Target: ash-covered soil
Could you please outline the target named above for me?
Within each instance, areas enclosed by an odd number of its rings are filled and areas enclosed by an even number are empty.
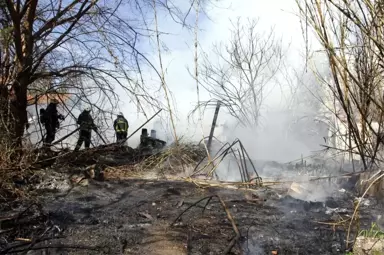
[[[343,227],[320,223],[325,222],[338,221],[351,215],[352,201],[353,197],[346,192],[335,193],[333,198],[323,202],[306,202],[286,195],[286,190],[282,190],[262,188],[254,192],[217,187],[213,188],[200,188],[193,183],[177,181],[127,179],[118,181],[109,180],[102,182],[90,180],[88,186],[77,186],[63,195],[48,193],[41,195],[38,202],[43,207],[34,209],[32,223],[18,224],[19,231],[0,240],[0,248],[3,254],[19,254],[15,251],[25,251],[25,241],[32,250],[27,254],[146,254],[150,255],[165,254],[173,255],[192,254],[223,254],[235,234],[230,222],[218,199],[214,197],[207,206],[205,200],[188,210],[172,227],[171,224],[184,210],[200,199],[212,195],[218,195],[225,203],[236,223],[241,235],[237,245],[232,249],[231,254],[270,254],[276,250],[278,255],[287,254],[345,254],[345,244],[346,234]],[[360,221],[361,225],[370,224],[373,218],[366,212]],[[7,230],[6,224],[2,221],[2,233]],[[13,208],[20,214],[24,209]]]

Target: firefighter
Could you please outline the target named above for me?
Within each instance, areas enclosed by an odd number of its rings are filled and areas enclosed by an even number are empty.
[[[114,122],[114,129],[116,133],[116,136],[117,142],[121,142],[125,140],[127,137],[129,125],[122,112],[121,112],[117,115],[117,119]]]
[[[40,110],[41,116],[42,124],[44,124],[46,131],[46,136],[44,142],[45,145],[48,145],[52,143],[55,139],[56,130],[60,127],[59,119],[64,121],[64,116],[58,113],[57,108],[58,103],[59,105],[59,101],[56,99],[51,99],[49,104],[46,109],[47,110],[41,109],[41,112]]]
[[[83,112],[79,115],[77,122],[78,125],[80,125],[80,131],[79,138],[77,144],[74,151],[78,151],[82,145],[84,141],[84,144],[86,149],[90,147],[92,130],[93,130],[97,131],[97,127],[95,125],[92,117],[90,113],[91,109],[90,107],[86,107]]]

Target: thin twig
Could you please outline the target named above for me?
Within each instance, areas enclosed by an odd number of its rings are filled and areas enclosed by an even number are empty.
[[[366,189],[365,191],[360,198],[357,203],[354,209],[354,211],[349,224],[347,234],[347,239],[346,237],[347,243],[347,249],[350,242],[349,240],[352,224],[355,220],[356,215],[362,201],[365,196],[371,187],[379,180],[384,177],[384,173],[380,170],[376,175],[380,173],[381,173],[378,177],[373,180]]]
[[[223,254],[227,254],[231,251],[234,246],[238,241],[240,237],[241,236],[234,219],[232,215],[227,207],[225,203],[221,198],[221,197],[217,195],[213,195],[211,196],[205,197],[199,200],[191,205],[180,213],[176,219],[172,222],[170,226],[173,226],[178,219],[186,212],[190,209],[195,206],[202,201],[208,199],[208,200],[203,209],[203,212],[210,201],[214,198],[218,198],[222,207],[226,214],[227,218],[230,222],[235,233],[235,235],[231,240],[229,244],[226,248]]]

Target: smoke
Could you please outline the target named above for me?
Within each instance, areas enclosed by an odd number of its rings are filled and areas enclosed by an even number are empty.
[[[324,139],[327,135],[327,127],[316,121],[321,105],[316,97],[322,95],[316,77],[309,71],[303,75],[305,59],[297,56],[301,45],[300,24],[297,18],[286,12],[281,12],[281,3],[262,5],[255,3],[258,8],[250,8],[250,1],[236,1],[236,10],[213,9],[211,13],[212,22],[202,16],[199,37],[199,53],[202,49],[207,53],[215,42],[225,42],[230,36],[228,30],[229,18],[240,16],[252,18],[260,17],[261,25],[260,30],[267,30],[276,23],[276,34],[285,38],[292,39],[291,49],[287,54],[286,65],[292,67],[292,73],[279,75],[265,97],[261,113],[260,125],[256,127],[244,127],[239,125],[239,121],[230,116],[224,106],[220,109],[218,121],[214,135],[223,142],[232,143],[236,138],[240,139],[252,160],[254,160],[258,170],[264,177],[281,178],[285,176],[291,178],[287,172],[279,167],[265,166],[265,162],[276,161],[281,164],[310,156],[315,152],[321,150]],[[159,22],[160,30],[165,32],[161,37],[163,44],[167,45],[168,51],[163,54],[163,64],[166,68],[166,81],[173,96],[172,104],[176,121],[176,132],[183,141],[192,142],[198,142],[208,135],[211,127],[214,109],[208,109],[204,114],[202,123],[198,122],[196,116],[194,120],[188,119],[188,113],[193,109],[197,102],[195,82],[188,71],[193,69],[194,50],[192,46],[194,35],[180,29],[179,25],[173,23],[171,17],[164,17]],[[129,136],[147,120],[142,113],[138,114],[136,107],[122,89],[117,86],[115,91],[121,97],[122,102],[119,109],[109,109],[115,113],[122,111],[130,123]],[[164,111],[145,126],[149,130],[154,128],[157,132],[157,137],[171,144],[174,140],[173,131],[170,124],[169,113],[164,107]],[[240,180],[238,168],[234,160],[227,156],[217,169],[220,179],[227,180]],[[148,83],[148,89],[155,88],[154,93],[157,98],[160,94],[156,92],[160,82],[155,74],[143,68],[145,82]],[[111,116],[110,120],[102,122],[102,129],[109,143],[115,141],[112,123],[115,116]],[[128,140],[128,145],[135,148],[138,144],[141,132],[140,130]],[[324,76],[326,68],[320,66],[324,63],[322,56],[312,60]],[[155,52],[153,45],[143,42],[140,46],[144,51]],[[159,66],[157,52],[147,57],[154,65]],[[201,100],[208,100],[212,97],[201,88]],[[284,9],[290,10],[295,1],[284,1]],[[148,117],[155,113],[150,107],[144,105]],[[72,145],[76,142],[77,134],[65,141]],[[58,133],[57,138],[67,134],[69,130],[64,129]],[[94,134],[93,141],[97,145],[102,142]],[[64,124],[73,124],[75,120],[69,117]],[[179,31],[168,35],[165,35],[167,31]],[[72,113],[77,117],[80,111],[76,110]],[[277,16],[282,19],[271,18]],[[162,104],[167,105],[163,99]]]
[[[245,127],[240,125],[239,121],[229,116],[223,108],[218,116],[222,127],[215,131],[215,135],[223,142],[231,143],[238,138],[243,144],[261,177],[270,180],[294,182],[292,186],[287,187],[290,195],[300,200],[324,202],[327,198],[332,196],[340,189],[338,184],[332,179],[322,179],[318,181],[310,181],[316,177],[324,177],[338,174],[342,163],[329,159],[329,154],[323,152],[326,139],[328,135],[328,124],[324,121],[318,121],[319,118],[324,118],[324,95],[323,87],[311,71],[295,79],[298,85],[296,92],[285,96],[284,104],[277,93],[271,95],[273,96],[266,99],[267,108],[262,111],[261,125],[257,127]],[[227,156],[220,164],[216,171],[219,179],[227,181],[242,181],[236,161],[233,157]],[[318,69],[322,77],[327,77],[328,68]],[[324,65],[319,57],[318,66]],[[293,162],[291,165],[286,162]]]

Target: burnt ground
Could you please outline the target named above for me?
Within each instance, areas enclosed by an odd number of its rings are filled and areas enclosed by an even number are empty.
[[[278,255],[287,254],[345,254],[345,243],[346,235],[343,228],[320,223],[339,220],[351,214],[352,196],[341,192],[325,203],[321,202],[310,202],[294,199],[281,190],[262,188],[254,192],[222,188],[200,188],[194,183],[175,181],[129,179],[101,182],[90,180],[88,186],[77,186],[65,194],[47,193],[40,195],[37,206],[32,204],[26,211],[25,206],[14,207],[17,216],[9,216],[8,225],[17,231],[4,237],[7,227],[7,220],[1,219],[0,254],[26,254],[17,251],[31,250],[27,254],[146,254],[150,255],[165,254],[173,255],[192,254],[223,254],[235,234],[226,214],[217,198],[213,198],[205,208],[206,200],[188,210],[173,226],[169,226],[178,216],[184,210],[200,199],[212,195],[217,195],[221,197],[235,220],[241,235],[231,254],[270,254],[276,250]],[[360,219],[361,224],[370,224],[372,218],[366,213],[364,218]],[[338,212],[329,213],[330,208],[344,208]],[[28,215],[31,220],[23,222],[22,218]]]

